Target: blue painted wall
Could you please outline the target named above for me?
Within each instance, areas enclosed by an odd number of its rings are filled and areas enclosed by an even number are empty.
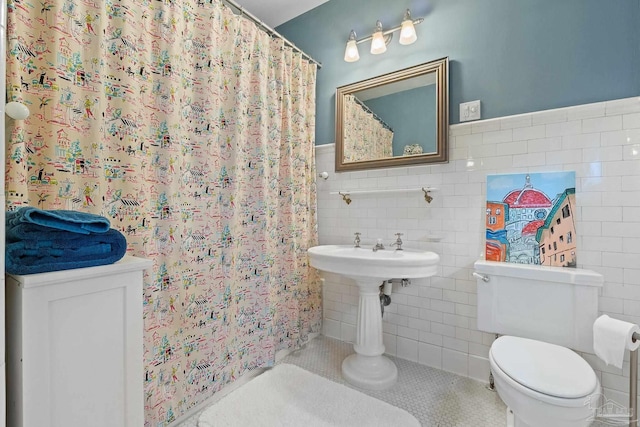
[[[436,152],[436,122],[437,118],[436,85],[430,85],[369,100],[364,102],[370,109],[380,117],[392,128],[394,133],[392,146],[394,157],[403,155],[405,145],[412,144],[422,145],[424,153]]]
[[[323,64],[317,79],[317,104],[316,145],[334,143],[335,91],[337,87],[389,72],[448,56],[450,60],[450,123],[459,123],[459,103],[478,99],[482,100],[482,119],[640,95],[640,0],[393,0],[331,0],[326,3],[278,27],[278,31]],[[414,17],[425,16],[425,22],[416,27],[419,39],[412,45],[404,46],[397,44],[397,33],[385,54],[374,56],[369,53],[367,43],[360,44],[360,61],[351,64],[343,61],[344,49],[350,30],[354,29],[360,37],[371,34],[377,18],[388,28],[400,24],[405,8],[410,8]]]

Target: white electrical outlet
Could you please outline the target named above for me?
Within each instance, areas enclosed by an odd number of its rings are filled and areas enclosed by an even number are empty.
[[[481,118],[481,105],[480,100],[475,100],[477,101],[473,101],[459,104],[460,110],[460,122],[470,121],[473,120],[477,120]]]

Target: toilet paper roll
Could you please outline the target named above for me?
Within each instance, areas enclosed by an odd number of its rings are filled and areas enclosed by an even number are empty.
[[[608,365],[610,364],[618,368],[622,368],[625,350],[635,351],[640,345],[640,340],[633,342],[632,336],[636,332],[640,333],[640,328],[638,325],[612,318],[606,315],[602,315],[595,321],[593,326],[594,348],[595,354]]]

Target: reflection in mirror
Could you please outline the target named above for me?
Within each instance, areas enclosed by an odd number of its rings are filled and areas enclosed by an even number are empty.
[[[383,120],[369,109],[359,98],[354,95],[346,95],[344,101],[344,117],[345,117],[343,129],[344,137],[344,162],[352,162],[372,160],[393,156],[393,145],[394,132]]]
[[[438,60],[338,88],[336,95],[336,171],[355,170],[423,163],[447,162],[448,100],[448,58]]]

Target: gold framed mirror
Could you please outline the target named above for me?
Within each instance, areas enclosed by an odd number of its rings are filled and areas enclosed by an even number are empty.
[[[336,171],[348,171],[432,163],[444,163],[448,161],[448,111],[448,59],[447,57],[336,88]]]

